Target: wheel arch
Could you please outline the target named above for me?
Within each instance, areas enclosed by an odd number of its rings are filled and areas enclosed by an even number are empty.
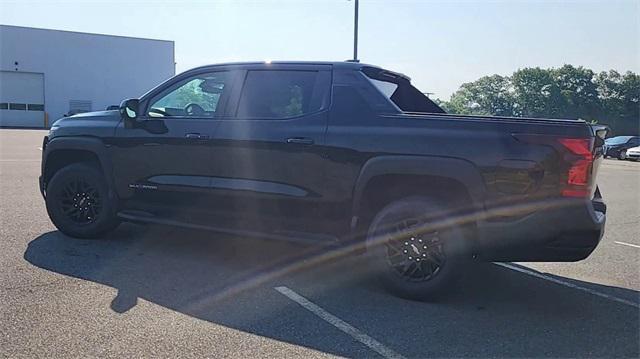
[[[367,161],[361,170],[353,192],[353,199],[351,230],[354,234],[365,229],[361,227],[366,224],[374,212],[395,198],[413,195],[428,195],[434,197],[439,197],[467,212],[475,213],[482,210],[485,192],[485,186],[479,171],[472,163],[461,159],[441,157],[415,156],[391,156],[376,157]]]
[[[44,188],[58,170],[66,166],[74,163],[87,162],[94,163],[104,175],[109,186],[113,189],[112,165],[107,153],[107,149],[102,141],[96,138],[72,137],[63,137],[59,138],[55,138],[46,143],[42,164],[42,179]]]

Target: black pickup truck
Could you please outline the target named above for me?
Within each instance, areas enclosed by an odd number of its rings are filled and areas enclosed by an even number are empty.
[[[195,68],[172,78],[137,99],[124,100],[119,110],[79,114],[56,122],[44,140],[40,185],[51,220],[61,232],[74,237],[93,238],[112,230],[122,221],[176,225],[281,240],[300,240],[361,247],[351,252],[366,252],[372,271],[392,290],[407,297],[425,297],[439,292],[471,257],[488,261],[576,261],[586,258],[598,244],[604,231],[606,209],[595,182],[605,136],[581,120],[569,120],[449,115],[410,84],[409,77],[377,67],[353,62],[284,62],[223,64]]]

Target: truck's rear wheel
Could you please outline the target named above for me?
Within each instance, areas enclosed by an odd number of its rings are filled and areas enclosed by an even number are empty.
[[[67,166],[59,170],[48,183],[46,193],[46,207],[50,218],[55,226],[62,232],[70,236],[80,238],[96,238],[115,228],[119,223],[116,216],[116,207],[114,197],[109,195],[109,188],[103,176],[93,165],[81,163],[75,163]]]
[[[374,273],[389,290],[403,297],[414,299],[433,299],[443,292],[453,281],[464,263],[466,250],[462,231],[455,227],[441,227],[432,216],[443,212],[443,208],[427,197],[410,197],[393,202],[385,207],[375,216],[370,225],[367,237],[367,249],[370,265]]]

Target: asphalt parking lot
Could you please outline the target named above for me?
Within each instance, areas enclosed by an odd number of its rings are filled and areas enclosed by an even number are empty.
[[[90,241],[69,238],[57,232],[48,219],[36,182],[40,169],[40,144],[45,131],[25,130],[0,130],[0,316],[0,355],[7,357],[317,357],[329,356],[366,357],[640,357],[640,163],[605,159],[599,173],[599,184],[608,206],[607,232],[601,244],[588,259],[575,263],[522,263],[505,267],[490,263],[475,264],[441,303],[412,302],[389,295],[365,275],[361,258],[318,261],[302,255],[314,251],[306,246],[175,229],[124,224],[106,239]]]

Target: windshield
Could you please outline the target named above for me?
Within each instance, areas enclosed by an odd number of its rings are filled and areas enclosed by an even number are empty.
[[[632,137],[633,136],[619,136],[611,138],[605,140],[605,143],[608,145],[612,145],[623,144],[629,141]]]

